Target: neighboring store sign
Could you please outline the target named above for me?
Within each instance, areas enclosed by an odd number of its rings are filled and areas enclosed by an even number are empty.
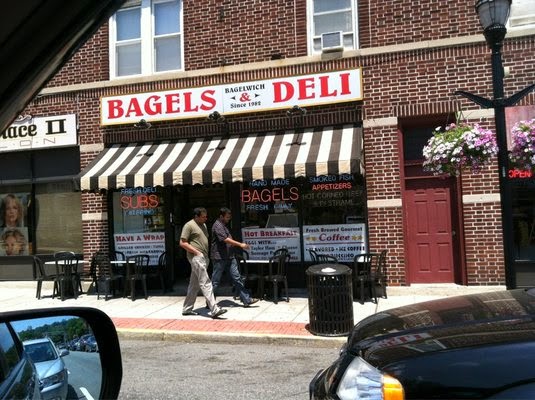
[[[132,255],[141,254],[147,254],[150,258],[149,265],[157,265],[159,257],[165,250],[165,233],[161,232],[155,232],[153,233],[128,233],[116,234],[114,235],[115,249],[117,251],[123,252],[127,257]]]
[[[43,117],[28,117],[15,122],[0,134],[0,152],[37,149],[77,145],[76,114],[68,114],[64,115]]]
[[[242,228],[242,237],[244,242],[250,245],[250,249],[247,250],[249,254],[249,258],[255,260],[267,260],[272,256],[274,251],[281,248],[287,248],[291,258],[291,262],[301,261],[300,252],[300,241],[299,228]]]
[[[365,224],[347,224],[345,225],[307,225],[303,226],[303,235],[304,243],[305,261],[311,261],[309,250],[314,250],[320,253],[335,256],[341,262],[352,262],[355,255],[367,252],[366,243]]]
[[[147,121],[171,120],[185,118],[204,118],[214,111],[227,114],[264,111],[299,106],[310,106],[361,100],[363,98],[361,68],[307,75],[203,87],[105,97],[101,97],[101,126],[139,122],[141,118]]]

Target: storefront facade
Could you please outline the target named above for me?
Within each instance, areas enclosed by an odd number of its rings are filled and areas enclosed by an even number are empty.
[[[495,164],[477,175],[463,174],[456,178],[433,177],[423,172],[421,150],[435,128],[454,121],[461,111],[465,119],[493,127],[493,113],[450,95],[458,89],[485,94],[491,89],[490,56],[472,5],[453,1],[446,10],[430,3],[415,9],[406,1],[412,17],[395,19],[384,10],[404,10],[399,1],[375,5],[359,2],[277,1],[262,5],[265,18],[258,20],[242,2],[230,1],[215,8],[209,1],[130,1],[71,61],[27,109],[31,115],[47,115],[51,109],[76,113],[78,123],[83,253],[87,257],[99,249],[143,250],[155,256],[163,250],[173,253],[172,281],[188,274],[177,239],[194,206],[206,206],[213,221],[220,206],[232,207],[232,234],[252,244],[252,254],[261,258],[283,244],[292,252],[292,285],[304,286],[304,272],[309,263],[308,249],[314,247],[337,255],[341,261],[350,261],[357,252],[387,250],[389,285],[449,283],[468,285],[531,285],[531,261],[504,267],[497,169]],[[510,71],[506,91],[516,92],[534,79],[527,56],[535,46],[535,19],[523,18],[533,6],[519,2],[513,9],[510,31],[502,52]],[[160,51],[147,54],[144,9],[157,22],[175,14],[179,23],[163,24],[168,33],[148,39],[180,42],[178,52],[154,45]],[[533,200],[530,179],[524,179],[517,193],[525,215]],[[445,26],[455,26],[455,33],[436,28],[433,15],[439,15]],[[529,234],[513,235],[527,254]],[[140,20],[139,33],[125,28],[125,21],[131,21]],[[514,225],[519,232],[532,231],[528,220]],[[519,105],[532,106],[535,100],[531,93]],[[331,33],[340,31],[340,42],[330,43]]]

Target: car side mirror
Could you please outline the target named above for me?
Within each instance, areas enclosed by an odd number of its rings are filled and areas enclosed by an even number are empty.
[[[80,390],[87,391],[94,398],[118,399],[122,378],[122,364],[120,346],[116,330],[110,318],[99,309],[80,307],[63,307],[59,308],[5,312],[0,312],[0,324],[9,325],[17,337],[20,354],[31,361],[40,383],[41,396],[47,395],[46,381],[58,380],[66,382],[62,391],[68,398],[79,395]],[[90,348],[69,349],[69,345],[86,335],[94,336],[97,345]],[[51,372],[49,357],[55,359],[55,371]],[[0,333],[0,343],[5,339]],[[38,364],[47,364],[45,369]],[[54,373],[52,377],[43,375]],[[71,355],[63,361],[65,355]],[[86,387],[91,383],[90,390]]]

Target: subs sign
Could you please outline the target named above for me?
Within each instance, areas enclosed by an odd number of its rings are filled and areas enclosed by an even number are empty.
[[[37,149],[46,148],[68,146],[73,146],[78,144],[77,139],[76,118],[75,114],[44,117],[28,117],[15,122],[0,134],[0,152]]]
[[[295,106],[310,106],[333,103],[356,101],[363,99],[361,69],[355,69],[298,76],[212,86],[114,96],[101,98],[101,125],[136,123],[143,119],[147,121],[159,121],[186,118],[203,118],[215,111],[228,114],[263,111],[288,108]]]

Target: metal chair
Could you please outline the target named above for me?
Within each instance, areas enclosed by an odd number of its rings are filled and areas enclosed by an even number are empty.
[[[62,251],[54,253],[54,258],[56,270],[56,275],[54,289],[52,297],[54,298],[58,293],[63,301],[68,293],[67,288],[70,292],[72,286],[72,292],[75,299],[78,297],[78,288],[81,288],[81,283],[78,277],[77,269],[78,267],[78,259],[74,252]]]
[[[123,297],[127,297],[127,290],[129,286],[130,288],[131,300],[134,301],[135,297],[136,281],[141,281],[145,300],[148,298],[147,291],[147,282],[146,284],[147,273],[146,272],[148,268],[150,259],[149,255],[143,254],[138,254],[136,255],[128,256],[126,259],[126,276],[124,288],[124,293]]]
[[[273,286],[273,300],[276,305],[278,302],[278,288],[279,284],[283,284],[285,289],[286,301],[289,302],[288,290],[287,275],[287,264],[290,259],[290,253],[282,251],[276,255],[272,256],[269,261],[268,270],[268,275],[265,275],[263,280]]]
[[[34,263],[34,267],[37,284],[36,294],[36,298],[39,299],[41,298],[42,285],[44,281],[54,282],[54,287],[53,292],[56,291],[56,286],[57,284],[56,279],[56,275],[52,274],[47,274],[43,262],[39,257],[35,256],[33,257]]]

